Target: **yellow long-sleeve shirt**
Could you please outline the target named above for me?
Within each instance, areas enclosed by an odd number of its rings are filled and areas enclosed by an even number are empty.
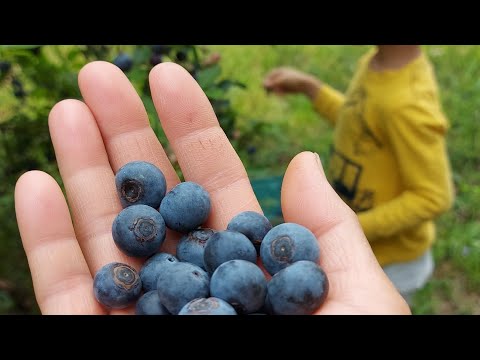
[[[371,70],[368,66],[374,50],[362,57],[345,96],[327,85],[322,86],[314,102],[315,109],[335,126],[334,143],[329,169],[329,180],[341,197],[358,215],[360,222],[378,260],[381,265],[412,260],[425,252],[432,244],[435,238],[434,218],[448,209],[454,198],[450,167],[444,138],[449,125],[442,111],[437,92],[437,85],[431,65],[425,55],[421,55],[401,69],[378,72]]]

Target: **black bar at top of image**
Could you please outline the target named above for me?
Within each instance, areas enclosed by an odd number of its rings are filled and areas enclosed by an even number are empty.
[[[33,18],[22,18],[19,13],[3,11],[0,27],[0,44],[148,44],[167,43],[200,45],[205,44],[286,44],[470,44],[480,43],[480,34],[474,12],[463,11],[459,15],[460,8],[452,8],[441,17],[438,13],[438,9],[421,12],[404,4],[388,5],[388,8],[370,9],[364,2],[363,12],[358,12],[347,3],[336,9],[327,8],[323,2],[312,8],[298,4],[291,9],[268,8],[263,13],[258,9],[242,3],[237,10],[233,9],[226,14],[218,13],[210,6],[195,8],[186,7],[181,11],[165,10],[153,10],[145,7],[136,9],[131,4],[132,12],[126,11],[120,14],[110,13],[100,14],[97,9],[84,10],[80,9],[70,10],[68,14],[48,15],[39,15]],[[189,9],[192,16],[183,15]]]

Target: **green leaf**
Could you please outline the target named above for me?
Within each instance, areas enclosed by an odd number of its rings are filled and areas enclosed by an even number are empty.
[[[222,114],[232,110],[231,107],[231,103],[229,99],[212,99],[211,101],[212,107],[213,107],[216,114]]]
[[[223,89],[216,87],[211,87],[204,90],[208,98],[213,100],[221,97],[224,96],[225,92]]]
[[[130,81],[131,81],[135,88],[138,92],[142,92],[142,88],[144,84],[145,80],[148,76],[147,68],[143,68],[139,66],[134,66],[127,74]]]
[[[151,51],[149,47],[145,46],[140,46],[136,47],[134,52],[133,55],[134,63],[137,64],[143,64],[148,62],[151,54]]]
[[[8,49],[6,48],[13,49],[31,49],[36,48],[42,45],[0,45],[0,48],[3,48]]]
[[[215,65],[198,71],[197,76],[197,81],[202,88],[202,89],[206,89],[214,85],[216,80],[220,76],[221,72],[221,67],[217,64]]]
[[[245,87],[247,86],[243,83],[235,80],[221,80],[216,86],[226,91],[230,89],[232,87],[239,87],[243,89],[247,88]]]

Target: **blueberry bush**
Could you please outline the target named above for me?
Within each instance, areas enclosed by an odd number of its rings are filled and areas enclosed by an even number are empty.
[[[31,45],[11,46],[1,45],[0,50],[0,216],[4,219],[0,228],[0,299],[0,313],[27,313],[38,312],[35,302],[27,262],[22,247],[14,214],[14,185],[20,175],[29,170],[40,170],[48,172],[62,185],[49,135],[47,122],[49,111],[57,101],[67,98],[81,98],[77,82],[77,74],[86,63],[97,60],[111,61],[124,71],[140,95],[148,112],[151,125],[181,177],[181,172],[160,125],[149,91],[148,74],[153,66],[165,61],[175,62],[187,69],[205,91],[218,117],[220,124],[235,146],[241,146],[244,141],[236,131],[236,111],[232,108],[228,95],[230,88],[245,88],[242,83],[223,77],[220,56],[204,46],[184,45],[147,45],[127,46],[83,45],[69,46]]]

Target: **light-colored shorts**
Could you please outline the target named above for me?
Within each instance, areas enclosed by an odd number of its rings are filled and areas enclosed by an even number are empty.
[[[415,292],[423,287],[432,275],[434,268],[434,262],[431,250],[429,250],[418,258],[408,262],[391,264],[384,267],[383,269],[389,278],[403,297],[404,297],[408,304],[411,305],[412,298]]]

